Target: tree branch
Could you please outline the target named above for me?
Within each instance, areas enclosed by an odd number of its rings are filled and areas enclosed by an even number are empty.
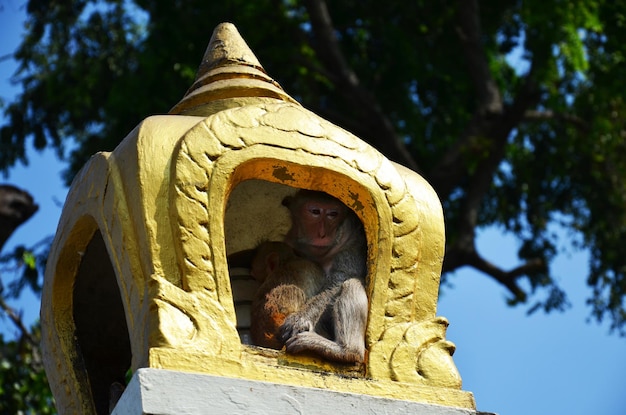
[[[357,108],[361,110],[361,123],[365,126],[361,131],[368,131],[363,137],[389,158],[414,170],[419,171],[417,163],[405,148],[404,144],[397,134],[391,122],[369,92],[363,88],[358,77],[346,60],[341,50],[325,0],[305,0],[304,4],[308,12],[312,28],[316,41],[312,46],[326,67],[328,72],[334,74],[333,78],[337,80],[336,85],[341,94]]]
[[[505,271],[496,266],[483,258],[476,252],[471,258],[469,265],[491,276],[504,286],[514,295],[515,299],[521,302],[526,301],[526,293],[521,289],[517,283],[519,277],[538,271],[544,270],[546,266],[543,260],[537,258],[529,261],[509,271]]]
[[[39,348],[39,343],[34,338],[30,332],[30,331],[24,324],[21,318],[17,312],[13,308],[9,306],[0,294],[0,307],[3,311],[9,318],[21,333],[21,338],[25,339],[33,348]]]
[[[524,115],[524,120],[529,121],[547,121],[554,120],[569,123],[573,125],[578,128],[581,132],[585,133],[589,131],[589,126],[584,120],[577,116],[570,114],[558,113],[551,110],[540,111],[532,110],[527,110]]]
[[[528,107],[535,104],[539,97],[538,90],[532,80],[532,70],[527,77],[523,87],[511,106],[506,107],[502,115],[489,122],[484,123],[489,125],[483,133],[487,138],[483,138],[485,149],[488,153],[487,157],[482,160],[472,175],[462,201],[461,212],[458,220],[456,248],[467,253],[458,259],[465,258],[465,264],[469,265],[476,264],[485,266],[483,262],[477,260],[478,256],[475,249],[475,231],[478,219],[478,213],[485,196],[491,185],[495,173],[505,155],[507,140],[512,130],[521,120]]]
[[[459,26],[457,30],[464,50],[469,72],[477,95],[477,104],[472,118],[460,138],[443,157],[441,162],[432,170],[429,179],[442,199],[446,199],[454,189],[465,182],[465,178],[470,177],[465,188],[457,228],[457,237],[453,245],[446,252],[445,270],[451,270],[464,265],[469,265],[493,277],[510,290],[517,300],[525,301],[526,294],[518,287],[515,281],[519,273],[529,268],[525,266],[507,273],[494,266],[479,255],[475,247],[475,231],[478,220],[478,213],[485,196],[493,180],[494,175],[505,156],[507,142],[512,130],[523,118],[526,111],[537,103],[540,97],[539,90],[534,81],[535,61],[510,106],[504,105],[496,83],[489,70],[486,54],[482,46],[478,5],[476,0],[460,1],[459,12]],[[473,172],[469,169],[468,160],[480,160]],[[529,261],[528,266],[537,265]]]
[[[441,199],[446,199],[462,178],[467,175],[467,160],[476,158],[471,155],[478,154],[492,153],[490,149],[495,143],[486,142],[482,137],[490,137],[487,133],[491,128],[491,124],[502,114],[504,109],[500,92],[490,72],[486,54],[481,41],[482,37],[480,18],[477,0],[463,0],[459,4],[457,32],[477,98],[477,104],[472,118],[460,138],[447,152],[429,174],[429,179],[438,193]]]
[[[13,53],[9,53],[11,54],[7,54],[0,56],[0,62],[14,58],[15,54]]]
[[[531,274],[535,272],[546,270],[546,263],[540,258],[532,259],[521,265],[508,271],[501,269],[478,254],[473,245],[470,247],[460,245],[456,245],[447,250],[444,265],[444,272],[452,271],[462,266],[467,265],[472,267],[492,277],[506,288],[514,297],[516,301],[522,302],[526,301],[527,295],[517,282],[522,276]]]
[[[482,36],[481,25],[478,2],[477,0],[464,0],[459,2],[458,23],[457,31],[466,60],[468,70],[472,79],[478,102],[478,112],[483,114],[492,113],[501,113],[503,105],[501,95],[498,87],[490,72],[487,57],[482,44]]]
[[[538,88],[534,81],[536,61],[533,62],[523,84],[511,105],[505,107],[495,81],[490,72],[486,54],[480,40],[482,36],[477,0],[467,0],[459,3],[459,26],[457,30],[464,52],[468,68],[477,96],[477,104],[472,118],[461,136],[429,174],[429,179],[442,199],[446,199],[454,189],[468,173],[468,160],[475,160],[485,153],[489,156],[480,164],[471,181],[474,188],[467,192],[475,193],[470,198],[470,207],[480,202],[490,183],[497,168],[503,157],[507,140],[512,130],[523,118],[525,112],[539,101],[540,96]]]
[[[304,3],[310,18],[313,31],[320,46],[315,49],[319,54],[327,65],[331,67],[331,72],[337,75],[341,81],[356,91],[360,90],[360,83],[358,78],[345,59],[338,43],[332,21],[326,4],[324,0],[305,0]]]

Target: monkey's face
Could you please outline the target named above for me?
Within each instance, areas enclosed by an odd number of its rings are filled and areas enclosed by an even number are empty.
[[[340,225],[346,217],[346,209],[343,204],[329,201],[306,200],[299,205],[299,209],[295,212],[294,219],[298,229],[299,242],[304,243],[312,250],[322,252],[332,247],[337,241],[337,231]]]

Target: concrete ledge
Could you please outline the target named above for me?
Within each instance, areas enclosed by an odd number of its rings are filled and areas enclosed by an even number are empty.
[[[338,415],[358,414],[419,415],[479,415],[477,411],[466,409],[346,393],[314,388],[283,385],[265,382],[148,368],[143,368],[136,372],[113,412],[114,415],[185,415],[208,414],[293,414]]]

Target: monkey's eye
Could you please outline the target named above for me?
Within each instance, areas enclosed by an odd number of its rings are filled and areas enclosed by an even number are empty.
[[[320,208],[312,207],[310,208],[309,209],[309,213],[310,213],[314,216],[319,216],[321,214],[321,210]]]
[[[328,211],[327,213],[327,217],[331,219],[335,219],[339,214],[339,212],[337,211]]]

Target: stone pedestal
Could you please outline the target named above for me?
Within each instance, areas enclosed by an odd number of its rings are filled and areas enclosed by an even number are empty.
[[[360,414],[417,415],[476,415],[481,414],[473,409],[452,407],[349,393],[343,393],[324,389],[284,385],[266,382],[157,369],[143,368],[136,372],[115,409],[112,415],[132,415],[157,414],[161,415],[200,414],[294,414],[337,415]]]

